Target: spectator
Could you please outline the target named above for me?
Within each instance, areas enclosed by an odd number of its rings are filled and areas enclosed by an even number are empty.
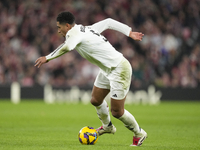
[[[108,17],[115,19],[130,25],[136,31],[142,31],[145,35],[143,41],[138,43],[129,40],[111,31],[107,31],[103,33],[112,44],[123,53],[126,58],[131,62],[133,69],[133,76],[132,83],[133,87],[143,87],[153,83],[157,86],[168,87],[188,87],[192,88],[200,86],[200,46],[196,43],[200,38],[199,34],[200,22],[200,2],[196,0],[191,1],[187,0],[182,1],[176,0],[170,1],[148,0],[144,2],[139,0],[130,1],[130,0],[117,1],[112,0],[108,1],[96,0],[87,0],[83,1],[79,0],[69,0],[64,3],[60,0],[53,0],[49,1],[43,0],[31,0],[27,1],[23,0],[10,0],[0,2],[0,85],[10,84],[14,81],[18,81],[23,86],[32,86],[36,84],[43,85],[49,83],[55,86],[71,86],[75,85],[80,86],[84,85],[91,86],[89,79],[94,78],[96,70],[95,66],[91,66],[74,51],[68,55],[64,55],[61,59],[55,60],[49,65],[45,65],[38,71],[33,65],[34,61],[38,56],[47,54],[54,50],[62,42],[62,38],[56,32],[56,28],[55,19],[57,14],[62,11],[68,10],[77,16],[76,23],[91,24]],[[77,73],[79,69],[83,73]]]

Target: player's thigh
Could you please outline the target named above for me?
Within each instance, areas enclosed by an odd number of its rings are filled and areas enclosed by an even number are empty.
[[[131,82],[132,70],[130,63],[125,59],[123,59],[123,61],[109,74],[108,78],[110,82],[110,90],[111,98],[119,100],[123,100],[126,96],[129,90]]]
[[[100,71],[95,80],[94,86],[92,92],[92,96],[91,103],[95,106],[99,106],[103,101],[107,95],[110,91],[110,82],[104,74]]]
[[[115,99],[111,98],[111,111],[112,115],[116,118],[120,118],[124,113],[124,105],[126,97],[120,100],[118,99]]]
[[[117,118],[121,117],[124,113],[124,106],[125,100],[129,90],[131,82],[132,70],[130,63],[125,59],[123,59],[121,63],[115,68],[109,76],[110,83],[111,89],[110,87],[111,101],[111,111],[113,116]]]
[[[92,105],[97,106],[101,105],[103,101],[110,91],[109,89],[104,89],[94,86],[93,87],[92,93],[92,97],[91,101]]]

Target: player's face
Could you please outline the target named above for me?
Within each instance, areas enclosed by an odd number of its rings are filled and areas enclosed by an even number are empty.
[[[68,32],[69,28],[68,24],[60,24],[58,21],[57,23],[58,33],[59,33],[63,36],[65,37],[67,32]]]

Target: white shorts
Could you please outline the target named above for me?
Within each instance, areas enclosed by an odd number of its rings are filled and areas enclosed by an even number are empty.
[[[117,67],[111,68],[111,70],[109,74],[104,73],[101,69],[99,72],[99,73],[96,78],[94,85],[99,88],[106,89],[110,89],[110,92],[111,98],[115,99],[120,100],[124,99],[128,92],[130,87],[132,72],[132,68],[130,64],[127,59],[124,58]]]

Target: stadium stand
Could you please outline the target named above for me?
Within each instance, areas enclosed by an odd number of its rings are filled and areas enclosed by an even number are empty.
[[[63,11],[70,11],[75,15],[77,24],[89,25],[106,18],[112,18],[131,26],[134,31],[142,31],[145,35],[142,42],[136,42],[119,33],[108,30],[103,33],[113,46],[122,53],[130,61],[133,68],[133,73],[132,86],[140,88],[153,84],[159,87],[185,87],[194,88],[200,86],[200,47],[199,43],[200,39],[200,1],[198,0],[141,0],[108,0],[69,0],[65,1],[57,0],[27,0],[0,0],[0,85],[9,85],[14,81],[18,81],[23,86],[44,85],[48,83],[57,87],[66,86],[68,87],[76,85],[80,87],[86,86],[91,87],[98,71],[96,67],[85,60],[75,51],[70,52],[57,59],[54,60],[38,69],[34,65],[35,60],[42,55],[46,55],[55,49],[60,44],[65,40],[57,34],[56,20],[57,14]]]

